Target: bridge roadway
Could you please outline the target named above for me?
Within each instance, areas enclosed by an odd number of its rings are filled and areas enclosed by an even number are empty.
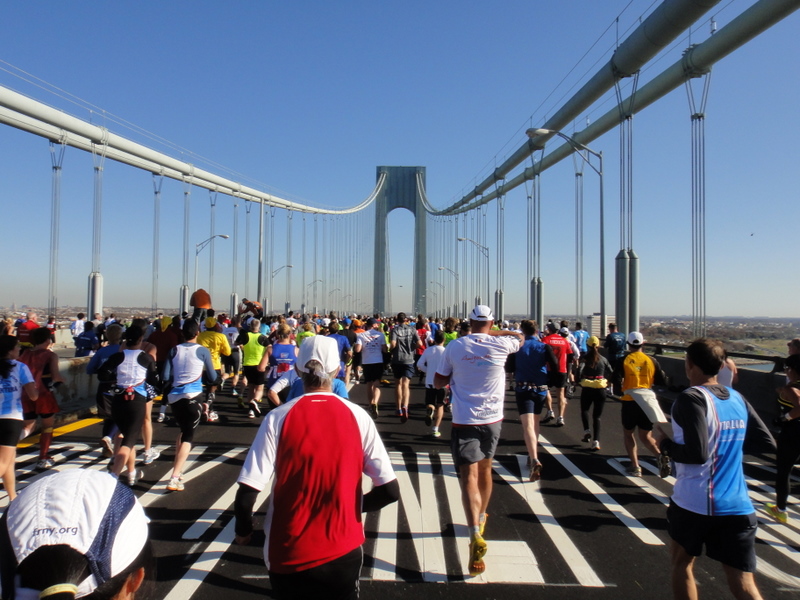
[[[495,487],[486,534],[489,548],[486,573],[478,578],[465,577],[466,530],[448,445],[449,415],[445,417],[442,439],[430,438],[423,422],[422,387],[413,384],[411,420],[402,426],[390,410],[395,392],[384,386],[378,427],[395,464],[402,491],[401,501],[365,518],[367,537],[361,586],[363,599],[425,597],[469,599],[498,598],[509,600],[547,594],[547,598],[626,599],[671,599],[665,508],[672,481],[658,478],[652,461],[645,462],[645,478],[626,477],[617,401],[606,404],[602,452],[590,453],[582,442],[577,400],[569,405],[566,427],[544,426],[542,440],[543,481],[530,484],[521,475],[525,451],[512,393],[507,394],[506,419],[494,469]],[[260,420],[249,420],[228,394],[219,394],[217,406],[221,421],[200,426],[185,477],[186,491],[166,493],[176,427],[154,423],[156,446],[163,452],[159,460],[144,468],[144,476],[135,489],[149,514],[158,570],[155,588],[146,597],[173,600],[269,597],[269,582],[262,556],[263,532],[247,548],[233,545],[232,505],[235,492],[235,480]],[[777,526],[759,511],[759,584],[765,598],[795,598],[800,588],[800,514],[794,511],[790,526]],[[84,420],[85,425],[55,439],[56,469],[106,467],[97,447],[99,424]],[[704,556],[697,561],[696,574],[703,598],[729,597],[721,567]],[[772,491],[773,471],[762,457],[748,457],[746,468],[752,496],[758,507]],[[33,449],[21,449],[18,464],[20,488],[35,477]],[[352,400],[366,406],[366,386],[357,384],[351,391]],[[257,526],[262,523],[263,507],[260,503]]]

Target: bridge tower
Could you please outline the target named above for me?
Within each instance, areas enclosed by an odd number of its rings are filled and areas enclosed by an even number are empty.
[[[418,190],[418,179],[424,192],[426,181],[426,167],[400,167],[378,166],[377,171],[378,180],[385,172],[386,178],[384,186],[376,198],[374,281],[374,291],[373,300],[374,310],[383,313],[387,310],[388,267],[387,242],[387,216],[393,209],[406,208],[415,216],[415,227],[413,240],[414,256],[412,307],[400,307],[401,310],[411,309],[414,313],[427,311],[425,290],[427,281],[426,260],[426,211]],[[409,235],[409,246],[412,239]]]

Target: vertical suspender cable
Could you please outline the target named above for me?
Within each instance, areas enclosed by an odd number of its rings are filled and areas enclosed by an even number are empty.
[[[575,171],[575,296],[576,302],[575,307],[575,320],[578,321],[582,319],[583,311],[583,260],[584,254],[583,250],[584,222],[584,182],[583,173],[586,159],[576,152],[573,156],[573,160]]]
[[[103,129],[104,139],[98,154],[98,144],[92,144],[92,148],[94,163],[94,189],[93,222],[92,265],[92,272],[89,277],[88,314],[103,313],[103,280],[100,271],[102,215],[103,172],[106,153],[108,148],[106,139],[108,134],[107,130]]]
[[[287,213],[287,252],[286,265],[293,265],[292,260],[292,240],[293,218],[293,213],[290,209]],[[283,313],[288,314],[291,305],[292,277],[293,267],[286,266],[286,300]]]
[[[209,286],[208,291],[212,299],[214,298],[214,263],[215,237],[215,212],[217,201],[217,194],[216,190],[209,190],[210,210],[210,234],[211,240],[209,243]]]
[[[55,142],[49,141],[52,169],[51,214],[50,270],[49,277],[48,304],[48,315],[57,319],[58,301],[58,261],[59,247],[61,188],[61,178],[63,161],[66,145],[62,142],[57,152]]]
[[[251,249],[250,247],[251,211],[253,204],[251,201],[245,201],[246,218],[245,237],[245,270],[244,283],[245,287],[244,292],[244,297],[250,300],[249,284],[251,276],[250,267],[250,259]],[[256,300],[260,302],[261,300],[260,292],[257,296]]]
[[[238,237],[239,225],[238,217],[239,207],[239,198],[234,196],[233,209],[233,234],[232,257],[232,264],[231,273],[232,277],[231,286],[230,316],[236,315],[238,302],[237,285],[238,255],[238,247],[239,241]]]
[[[163,182],[163,174],[157,174],[153,173],[154,201],[153,232],[152,274],[151,297],[151,308],[153,315],[157,314],[158,300],[158,280],[160,229],[160,211],[161,193]]]

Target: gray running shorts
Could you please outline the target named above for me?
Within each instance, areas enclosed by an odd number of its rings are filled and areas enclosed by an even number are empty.
[[[451,449],[456,469],[463,465],[473,464],[488,458],[492,458],[495,454],[502,427],[502,420],[494,423],[482,425],[470,425],[452,426],[451,431]]]

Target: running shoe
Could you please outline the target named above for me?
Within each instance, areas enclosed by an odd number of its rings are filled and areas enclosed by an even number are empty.
[[[219,419],[218,413],[214,411],[209,411],[208,416],[208,422],[217,422]]]
[[[425,422],[426,426],[431,426],[433,421],[434,413],[434,407],[430,406],[429,406],[426,413]]]
[[[127,476],[127,482],[130,487],[133,487],[139,479],[143,476],[143,472],[140,470],[134,470],[133,472],[129,472]]]
[[[153,463],[160,455],[160,451],[151,448],[150,450],[144,452],[143,461],[142,461],[144,465],[148,465]]]
[[[158,416],[157,421],[158,423],[162,423],[164,422],[166,417],[165,413],[161,413],[161,411]]]
[[[469,548],[469,572],[470,576],[477,576],[485,571],[485,564],[483,558],[487,551],[487,545],[481,534],[473,534],[471,540]]]
[[[233,388],[231,394],[234,397],[238,397],[239,395],[239,394],[235,388]]]
[[[584,436],[583,434],[582,442],[590,442],[592,438],[591,437],[591,433],[588,429],[584,431]]]
[[[242,409],[246,408],[246,405],[243,399],[240,397],[237,402],[238,407]]]
[[[261,411],[256,401],[252,400],[249,404],[250,407],[255,416],[261,416]]]
[[[667,454],[662,452],[657,458],[657,462],[659,469],[659,474],[661,478],[665,478],[670,476],[672,471],[670,458]]]
[[[437,438],[441,437],[441,432],[437,431],[434,431],[431,433],[432,437]]]
[[[591,450],[594,451],[598,451],[601,449],[600,446],[599,440],[594,440],[592,443]]]
[[[378,408],[378,404],[376,403],[372,403],[374,404],[370,404],[370,409],[373,419],[377,419],[379,415]]]
[[[37,469],[48,469],[54,466],[54,462],[51,457],[47,457],[40,459],[37,463]]]
[[[102,456],[105,458],[110,458],[113,454],[113,442],[109,436],[105,436],[100,440],[100,444],[102,448]]]
[[[255,418],[255,414],[253,410],[249,410],[248,413],[248,418],[253,419]]]
[[[400,412],[401,412],[400,420],[402,424],[404,424],[408,421],[409,417],[408,409],[407,407],[403,407]]]
[[[184,484],[181,482],[179,477],[172,477],[167,485],[167,491],[184,491]]]
[[[641,477],[642,475],[642,470],[639,466],[635,467],[631,466],[626,469],[626,473],[630,476],[635,477]]]
[[[556,420],[556,426],[561,427],[563,427],[565,424],[563,416],[559,416]]]
[[[546,424],[554,419],[554,413],[552,410],[548,410],[548,411],[544,419],[540,420],[542,424]]]
[[[488,513],[482,513],[479,520],[479,533],[481,537],[483,537],[487,520],[488,518]]]
[[[787,524],[788,520],[788,514],[786,510],[780,510],[775,503],[767,503],[763,506],[766,513],[770,516],[777,522],[783,524]]]
[[[529,480],[533,482],[539,481],[541,477],[542,465],[540,461],[536,459],[529,458],[528,465],[530,473]]]
[[[215,401],[215,393],[213,392],[209,392],[207,395],[206,399],[209,405]]]

